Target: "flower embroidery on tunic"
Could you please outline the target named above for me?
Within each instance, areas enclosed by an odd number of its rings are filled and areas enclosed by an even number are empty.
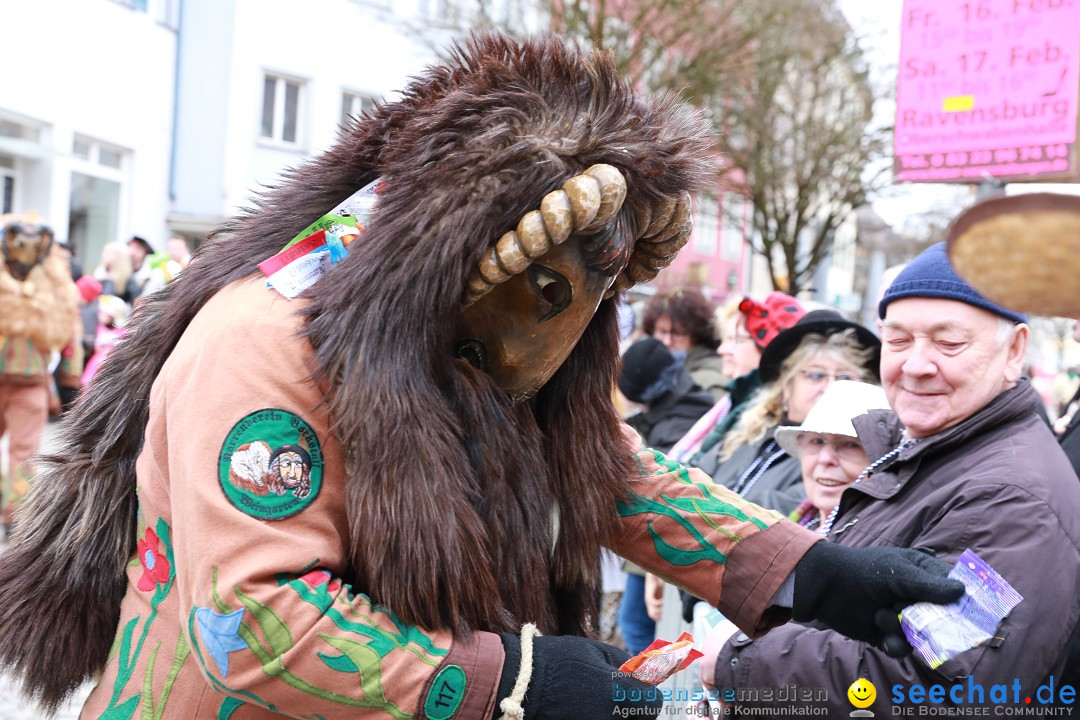
[[[307,584],[310,588],[315,589],[321,585],[327,585],[326,590],[330,593],[335,593],[341,586],[340,580],[332,579],[332,575],[328,570],[321,568],[316,568],[303,575],[300,579]]]
[[[227,614],[219,614],[208,608],[200,607],[195,610],[195,617],[205,645],[221,674],[222,678],[227,677],[228,669],[228,653],[248,648],[246,644],[238,634],[244,612],[243,608]]]
[[[170,564],[166,556],[162,551],[160,541],[153,529],[148,527],[144,539],[139,539],[137,543],[138,556],[143,569],[143,573],[137,583],[138,590],[149,592],[155,590],[158,584],[167,584],[170,579]]]

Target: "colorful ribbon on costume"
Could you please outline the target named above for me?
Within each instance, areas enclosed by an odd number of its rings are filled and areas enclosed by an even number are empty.
[[[348,256],[350,244],[366,232],[368,224],[378,202],[378,194],[384,190],[387,184],[383,178],[379,177],[356,192],[329,212],[311,224],[298,234],[278,253],[259,264],[258,268],[268,280],[268,284],[288,299],[292,299],[317,282],[329,268]]]

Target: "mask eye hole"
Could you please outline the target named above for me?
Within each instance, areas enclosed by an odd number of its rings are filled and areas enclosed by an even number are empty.
[[[572,289],[567,279],[559,273],[547,267],[534,263],[529,266],[527,272],[530,285],[534,292],[548,308],[540,318],[538,322],[543,322],[554,317],[563,311],[572,302]]]

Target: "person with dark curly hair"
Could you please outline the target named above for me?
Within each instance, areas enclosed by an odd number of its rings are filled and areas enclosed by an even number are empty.
[[[723,372],[723,360],[715,353],[719,342],[714,320],[715,306],[697,290],[678,289],[670,292],[653,296],[646,305],[643,318],[643,329],[647,334],[656,338],[672,352],[685,354],[684,367],[699,386],[711,392],[718,401],[728,393],[726,387],[730,379]]]

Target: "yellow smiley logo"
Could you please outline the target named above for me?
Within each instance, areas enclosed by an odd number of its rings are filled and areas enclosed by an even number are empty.
[[[872,705],[876,697],[876,688],[872,683],[863,678],[858,678],[848,689],[848,697],[851,704],[857,708],[866,708]]]

